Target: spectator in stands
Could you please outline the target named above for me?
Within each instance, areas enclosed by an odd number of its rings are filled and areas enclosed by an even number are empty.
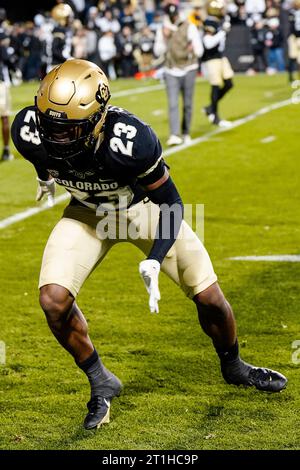
[[[149,25],[153,22],[155,14],[156,5],[154,0],[144,0],[143,3],[143,7],[144,5],[146,19],[147,25]]]
[[[135,45],[131,29],[127,26],[124,26],[120,34],[116,37],[116,41],[118,56],[118,66],[120,71],[120,75],[125,78],[132,77],[136,73],[137,69],[135,61],[134,54]]]
[[[145,26],[142,30],[138,35],[137,47],[135,49],[135,58],[138,64],[139,72],[144,73],[150,71],[152,67],[153,59],[153,55],[154,41],[155,37],[149,26]]]
[[[97,7],[95,6],[89,8],[87,14],[85,22],[85,24],[88,29],[88,30],[93,31],[99,32],[99,21],[101,17],[100,13]]]
[[[263,15],[266,9],[266,4],[265,0],[245,0],[245,10],[248,17],[252,17],[252,15],[256,15],[258,14]]]
[[[248,75],[253,75],[258,72],[266,71],[267,67],[267,63],[265,51],[265,42],[266,30],[264,25],[264,21],[260,18],[260,14],[256,20],[254,17],[254,22],[253,26],[250,30],[250,40],[253,57],[253,62],[251,68],[247,71]]]
[[[73,26],[74,30],[73,45],[73,57],[79,59],[87,59],[88,46],[87,39],[88,41],[87,31],[83,26],[80,20],[78,18],[76,21],[75,19]]]
[[[198,68],[198,60],[201,56],[203,52],[203,47],[200,38],[199,32],[195,25],[186,20],[180,15],[178,7],[173,4],[169,4],[166,8],[167,15],[161,29],[157,31],[155,42],[154,51],[157,56],[165,55],[165,80],[168,98],[169,114],[170,136],[167,142],[168,145],[178,145],[184,142],[187,143],[191,140],[190,133],[192,114],[194,90],[194,86]],[[179,110],[179,97],[182,93],[183,103],[183,119],[180,127]]]
[[[98,45],[99,54],[101,63],[101,67],[106,75],[108,76],[110,80],[115,80],[117,77],[115,69],[115,61],[117,52],[114,35],[113,31],[108,31],[103,34],[99,40]]]
[[[134,15],[134,8],[132,4],[131,3],[127,3],[129,4],[126,4],[120,16],[120,20],[122,27],[127,26],[129,26],[133,32],[134,31],[136,30],[136,23]]]
[[[189,21],[195,25],[200,31],[203,26],[203,23],[206,15],[205,6],[205,0],[195,0],[192,4],[192,9],[188,17]]]
[[[23,39],[23,53],[26,58],[22,72],[24,81],[28,81],[33,80],[40,76],[41,65],[42,63],[43,44],[39,37],[38,30],[34,28],[34,24],[32,22],[28,22],[25,26],[25,35]]]
[[[117,20],[119,19],[114,18],[112,11],[112,10],[107,8],[104,13],[104,16],[99,18],[97,21],[97,25],[99,28],[101,33],[104,33],[111,32],[114,34],[120,33],[119,32],[121,28],[119,21]]]
[[[267,72],[272,75],[276,70],[281,72],[285,70],[284,51],[283,47],[284,39],[283,34],[281,30],[279,18],[277,17],[273,17],[268,20],[267,24],[267,28],[265,44],[266,44],[268,51],[268,68]]]

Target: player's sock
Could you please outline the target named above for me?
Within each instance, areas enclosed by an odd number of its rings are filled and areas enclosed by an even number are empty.
[[[211,104],[210,108],[212,112],[213,115],[217,114],[217,108],[219,99],[220,87],[218,86],[213,85],[211,88]]]
[[[219,93],[218,100],[221,100],[233,87],[233,81],[230,79],[226,80],[224,80],[224,85],[223,87],[219,89]]]
[[[226,349],[227,348],[216,348],[217,353],[222,363],[223,362],[229,362],[234,360],[238,358],[239,356],[239,347],[237,338],[234,344],[234,345]]]
[[[292,59],[290,58],[288,62],[288,70],[289,82],[292,83],[294,79],[293,72],[295,71],[296,65],[296,59]]]
[[[111,398],[119,394],[121,390],[122,385],[119,379],[107,369],[106,369],[101,360],[95,348],[90,357],[80,363],[76,364],[84,371],[88,378],[91,388],[91,396],[101,396],[107,398]]]
[[[81,363],[76,363],[86,374],[90,383],[91,389],[91,400],[87,403],[88,413],[84,420],[84,427],[88,430],[93,429],[109,422],[110,409],[110,405],[112,398],[120,394],[122,387],[121,381],[104,366],[95,348],[90,357]]]

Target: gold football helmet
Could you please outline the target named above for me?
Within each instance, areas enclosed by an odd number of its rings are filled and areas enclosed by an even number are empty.
[[[209,16],[214,16],[218,18],[223,18],[225,15],[225,4],[224,0],[210,0],[207,6],[207,12]]]
[[[296,9],[300,9],[300,0],[294,0],[293,7]]]
[[[46,149],[53,158],[66,159],[73,157],[93,148],[103,128],[107,112],[108,101],[111,97],[107,78],[103,71],[94,63],[84,60],[70,59],[50,71],[42,81],[36,97],[37,115],[37,120],[40,136]]]
[[[69,18],[73,18],[74,14],[72,9],[69,4],[59,3],[58,5],[54,6],[52,10],[51,11],[51,15],[54,20],[60,25],[62,26],[66,26],[68,22]]]

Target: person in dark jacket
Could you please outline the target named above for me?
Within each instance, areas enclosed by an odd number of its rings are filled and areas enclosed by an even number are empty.
[[[268,73],[273,74],[276,70],[281,72],[285,70],[284,51],[283,47],[284,39],[282,31],[280,27],[280,21],[278,17],[273,17],[268,20],[268,30],[267,28],[265,43],[268,49]]]

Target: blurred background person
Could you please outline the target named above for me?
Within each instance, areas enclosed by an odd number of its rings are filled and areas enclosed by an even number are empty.
[[[203,48],[199,33],[195,25],[191,23],[180,14],[177,4],[168,4],[165,9],[166,15],[162,26],[157,32],[154,47],[154,52],[157,57],[165,55],[165,64],[164,75],[168,99],[168,107],[170,135],[166,145],[178,145],[184,142],[187,143],[191,140],[190,133],[193,106],[194,88],[198,67],[198,61],[203,52]],[[182,95],[183,103],[183,113],[181,125],[180,126],[179,103],[179,96]]]
[[[9,51],[9,38],[1,24],[0,26],[0,114],[2,131],[2,135],[3,147],[1,155],[1,162],[12,160],[13,156],[10,151],[9,143],[10,137],[10,128],[9,117],[11,110],[10,83],[9,69],[12,65]],[[5,18],[5,12],[0,10],[0,15]]]
[[[115,61],[117,54],[117,52],[114,35],[112,31],[108,31],[103,34],[99,40],[98,45],[98,49],[101,63],[101,67],[106,75],[108,76],[110,80],[115,80],[117,77],[115,67]]]
[[[124,26],[121,31],[119,35],[117,35],[116,40],[117,54],[119,75],[124,78],[133,77],[137,70],[137,65],[135,61],[134,52],[136,46],[134,41],[132,32],[130,26]]]
[[[300,78],[300,0],[293,0],[292,7],[289,12],[289,24],[288,47],[288,53],[289,61],[288,65],[289,79],[291,83],[294,79],[293,73],[297,67],[298,69],[299,80]]]
[[[225,55],[226,36],[231,27],[229,18],[225,16],[225,3],[221,0],[213,0],[208,4],[207,11],[208,15],[204,23],[204,34],[203,38],[204,52],[202,59],[202,67],[204,76],[206,76],[211,86],[210,100],[210,104],[203,109],[210,122],[221,127],[228,127],[232,124],[228,121],[220,119],[218,111],[218,106],[221,99],[232,89],[234,72],[228,59]]]
[[[52,38],[50,66],[48,68],[47,72],[53,68],[54,66],[62,63],[66,60],[72,57],[72,52],[73,31],[71,26],[74,18],[74,14],[72,8],[68,4],[64,3],[59,3],[51,10],[51,15],[55,23],[55,25],[52,34]]]
[[[75,19],[73,24],[73,28],[74,34],[72,43],[73,47],[73,57],[77,59],[87,59],[88,48],[88,44],[87,42],[88,38],[87,35],[87,31],[83,26],[80,20],[79,19]]]
[[[138,69],[141,75],[140,76],[141,78],[147,74],[147,72],[151,71],[153,62],[154,54],[153,49],[154,51],[154,42],[155,36],[154,34],[148,25],[145,25],[142,29],[136,36],[136,46],[134,52],[134,56],[136,61],[138,65]]]
[[[107,8],[104,13],[104,16],[100,17],[97,21],[97,25],[100,30],[101,33],[111,32],[115,34],[119,33],[121,26],[119,20],[113,16],[113,11],[109,8]]]
[[[34,22],[27,22],[25,25],[25,29],[22,42],[22,48],[24,59],[23,69],[22,72],[24,81],[36,80],[40,75],[42,63],[43,48],[44,48],[43,42],[40,37],[39,29],[35,27]]]
[[[266,30],[263,19],[260,14],[255,17],[254,15],[252,26],[250,29],[250,39],[251,49],[253,56],[253,62],[250,67],[248,71],[247,70],[248,75],[253,75],[258,72],[265,72],[268,66],[266,56],[266,49],[265,42]]]
[[[267,27],[265,43],[267,47],[268,61],[268,68],[267,70],[268,74],[272,74],[277,71],[282,72],[285,70],[284,47],[284,37],[280,25],[280,21],[278,17],[273,17],[268,19],[267,23]]]

